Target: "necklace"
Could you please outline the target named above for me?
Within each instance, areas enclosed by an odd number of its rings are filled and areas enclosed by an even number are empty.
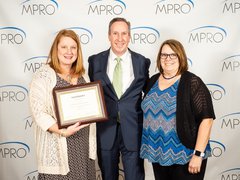
[[[70,75],[69,73],[66,77],[67,80],[70,84],[72,80],[72,78],[71,73]]]
[[[165,80],[169,80],[172,79],[178,75],[176,73],[174,76],[170,77],[165,77],[163,73],[162,76]]]

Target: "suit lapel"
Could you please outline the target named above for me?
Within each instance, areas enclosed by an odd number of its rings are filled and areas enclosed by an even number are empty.
[[[109,50],[108,53],[103,54],[100,60],[101,62],[101,70],[103,74],[103,80],[107,83],[105,84],[109,84],[110,81],[107,74],[107,70],[108,58]]]
[[[137,57],[135,57],[133,53],[131,53],[132,59],[132,63],[134,75],[134,77],[135,77],[133,81],[134,82],[136,78],[137,80],[137,78],[139,74],[139,65],[140,65],[138,61]]]
[[[102,55],[101,60],[102,64],[101,62],[101,69],[103,76],[102,75],[103,79],[101,80],[105,81],[105,83],[112,92],[113,92],[114,96],[118,97],[117,96],[115,92],[114,88],[107,74],[107,70],[108,60],[110,50],[107,51]]]
[[[102,54],[101,60],[101,67],[102,77],[103,77],[102,81],[104,81],[106,85],[111,91],[113,94],[114,98],[118,99],[113,86],[107,74],[107,70],[108,60],[110,50],[107,50],[106,53]],[[131,50],[129,50],[131,54],[132,64],[134,76],[134,78],[130,85],[121,97],[122,98],[123,98],[128,95],[129,91],[130,93],[133,88],[134,90],[134,87],[135,83],[139,77],[139,69],[140,64],[137,57],[135,55]]]

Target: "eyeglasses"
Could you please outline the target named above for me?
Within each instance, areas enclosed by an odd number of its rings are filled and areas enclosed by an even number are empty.
[[[176,57],[178,57],[176,53],[166,54],[168,53],[161,53],[160,56],[160,58],[165,60],[165,58],[166,60],[168,56],[171,60],[178,58]]]

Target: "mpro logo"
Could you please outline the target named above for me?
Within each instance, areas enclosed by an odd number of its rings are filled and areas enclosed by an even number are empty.
[[[28,90],[24,87],[19,85],[2,85],[4,86],[0,86],[0,102],[22,102],[26,99],[28,94]]]
[[[30,152],[30,147],[26,144],[22,142],[13,141],[11,142],[0,142],[0,157],[6,159],[18,159],[25,158]]]
[[[32,171],[24,175],[24,179],[27,180],[37,180],[38,178],[37,179],[38,175],[38,170],[34,170],[36,171]]]
[[[211,96],[213,100],[218,101],[222,99],[224,95],[225,96],[226,94],[226,90],[221,85],[215,84],[206,84],[210,92]]]
[[[37,57],[32,57],[24,61],[23,62],[23,69],[24,73],[29,72],[33,73],[37,71],[35,70],[37,70],[44,64],[46,64],[48,57],[49,56],[35,56]]]
[[[1,41],[1,45],[7,44],[7,45],[11,44],[9,45],[14,45],[18,44],[16,45],[22,44],[25,38],[26,38],[26,34],[25,31],[17,27],[0,27],[0,33]]]
[[[27,130],[32,128],[33,124],[32,116],[28,116],[23,119],[24,123],[24,129]]]
[[[93,34],[89,29],[82,27],[69,27],[71,28],[67,28],[65,29],[70,29],[74,31],[78,34],[81,44],[85,45],[89,43],[93,38]]]
[[[191,59],[189,58],[187,58],[187,62],[189,67],[192,67],[193,65],[193,63]]]
[[[194,7],[194,4],[192,0],[186,0],[182,1],[178,0],[173,1],[167,0],[161,0],[155,3],[156,5],[155,10],[155,14],[187,14],[191,12]]]
[[[21,6],[21,14],[24,15],[24,14],[31,15],[41,15],[45,16],[54,15],[56,12],[59,6],[57,2],[58,1],[52,0],[26,0],[20,4]]]
[[[239,0],[225,0],[221,3],[223,3],[223,8],[222,12],[225,13],[239,13],[240,11],[240,5]]]
[[[224,144],[218,141],[210,140],[209,143],[210,141],[211,149],[211,155],[218,158],[219,157],[223,155],[223,154],[226,150],[226,148]]]
[[[235,72],[235,71],[240,69],[240,54],[236,55],[234,55],[227,57],[222,60],[222,69],[221,67],[222,72],[225,71]]]
[[[220,178],[220,180],[239,180],[240,174],[240,168],[231,168],[233,169],[229,169],[224,171],[219,174]]]
[[[116,15],[118,16],[122,14],[126,9],[126,5],[123,1],[119,0],[92,0],[88,5],[88,15],[92,14],[95,15]]]
[[[189,33],[189,35],[188,42],[191,43],[221,43],[227,36],[227,32],[223,28],[216,26],[202,26],[191,30]]]
[[[228,114],[221,117],[220,118],[222,122],[221,125],[221,129],[228,129],[226,128],[233,130],[234,130],[240,127],[240,112],[236,112],[234,113]]]
[[[145,26],[141,26],[139,27],[135,27],[131,28],[131,43],[134,44],[138,43],[139,44],[152,44],[156,43],[156,41],[160,38],[160,34],[159,31],[152,27]]]

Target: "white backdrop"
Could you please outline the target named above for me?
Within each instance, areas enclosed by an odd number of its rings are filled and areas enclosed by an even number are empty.
[[[150,0],[146,1],[142,0],[135,1],[130,0],[19,0],[0,0],[0,129],[0,180],[35,180],[37,173],[33,135],[32,121],[28,104],[28,88],[33,73],[45,62],[53,40],[56,34],[60,29],[67,28],[75,30],[81,39],[86,70],[88,65],[87,60],[88,56],[109,48],[109,43],[107,37],[108,23],[114,17],[119,16],[124,17],[130,21],[132,26],[132,37],[130,45],[131,49],[140,53],[151,59],[151,75],[155,74],[156,58],[160,44],[168,38],[175,38],[182,42],[186,50],[191,71],[200,76],[207,85],[211,93],[217,118],[214,123],[211,136],[212,157],[209,158],[205,180],[239,180],[240,176],[240,104],[240,82],[239,78],[240,72],[240,41],[239,37],[240,31],[240,0]],[[153,179],[151,166],[146,161],[145,165],[147,180]]]

